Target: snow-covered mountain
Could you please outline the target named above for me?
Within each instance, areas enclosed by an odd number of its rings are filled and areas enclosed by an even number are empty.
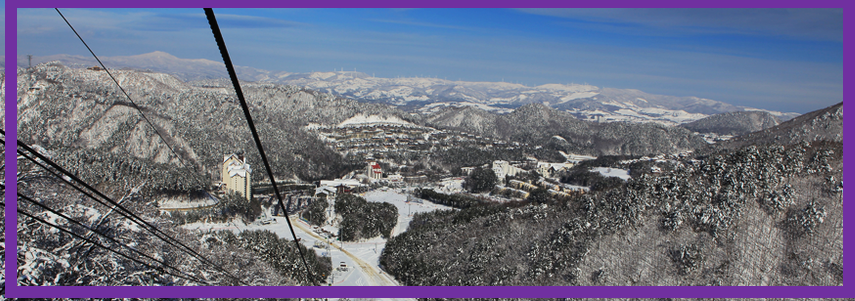
[[[546,149],[551,149],[570,153],[600,156],[605,155],[625,155],[668,154],[701,149],[707,146],[700,136],[696,136],[686,129],[653,123],[597,123],[575,119],[570,113],[547,107],[542,104],[535,103],[524,105],[508,114],[495,114],[475,108],[449,108],[428,117],[425,124],[439,128],[458,130],[479,135],[535,145],[541,145]]]
[[[739,136],[723,144],[724,147],[733,148],[742,147],[748,145],[759,145],[768,144],[783,145],[821,141],[842,142],[843,122],[843,104],[842,102],[832,106],[804,114],[798,117],[763,130]]]
[[[434,78],[378,78],[361,72],[343,71],[300,73],[279,72],[236,66],[239,77],[243,80],[268,82],[300,86],[357,100],[397,105],[403,109],[428,114],[435,113],[446,107],[476,107],[490,112],[508,113],[525,104],[538,103],[567,112],[580,119],[602,122],[624,121],[637,122],[656,122],[673,125],[694,121],[715,114],[738,111],[766,111],[782,120],[790,119],[800,114],[764,110],[728,104],[710,99],[649,94],[638,90],[606,88],[583,84],[548,84],[532,87],[519,84],[500,82],[478,82],[456,81]],[[197,80],[222,78],[227,77],[223,63],[202,59],[182,59],[163,52],[154,52],[135,56],[101,58],[108,67],[142,69],[172,74],[183,80]],[[57,55],[46,57],[34,57],[33,63],[54,60],[58,60],[69,66],[95,66],[94,59],[79,56]],[[18,61],[20,66],[27,66],[27,57],[19,56]]]
[[[712,133],[720,135],[741,135],[766,129],[780,124],[780,120],[771,114],[759,111],[740,111],[738,112],[731,112],[713,115],[693,122],[682,124],[680,126],[699,133]]]
[[[603,122],[623,121],[638,122],[656,122],[673,125],[694,121],[715,114],[738,111],[765,111],[784,120],[790,119],[800,114],[763,110],[733,105],[713,100],[695,97],[682,97],[651,94],[632,89],[617,89],[578,84],[548,84],[532,87],[518,84],[499,82],[475,82],[455,81],[433,78],[382,78],[372,77],[364,73],[349,71],[315,72],[307,74],[293,74],[280,78],[279,83],[304,86],[311,89],[361,100],[393,104],[426,114],[433,114],[446,107],[476,107],[490,112],[508,113],[521,106],[532,103],[538,103],[570,113],[579,119]]]
[[[149,53],[131,56],[98,57],[109,69],[132,69],[146,71],[151,71],[170,74],[184,81],[188,81],[210,79],[229,78],[223,62],[204,59],[182,59],[165,52],[157,51]],[[31,63],[35,66],[45,62],[58,61],[69,67],[80,68],[98,66],[98,62],[92,56],[84,56],[60,54],[48,56],[33,56]],[[287,72],[275,72],[242,66],[235,66],[236,70],[241,76],[241,80],[256,81],[274,81],[279,77],[291,75]],[[27,67],[30,63],[27,56],[19,55],[17,61],[18,67]]]
[[[197,179],[178,169],[186,163],[207,179],[211,173],[215,174],[224,154],[245,151],[250,162],[259,162],[242,112],[229,85],[218,86],[214,83],[195,85],[164,73],[117,70],[112,73],[176,153],[172,152],[115,86],[104,71],[70,68],[57,63],[47,63],[18,69],[18,136],[22,141],[39,145],[62,154],[67,166],[87,167],[83,179],[95,182],[114,180],[135,183],[128,178],[153,176],[157,181],[148,181],[147,190],[185,190],[199,185]],[[359,113],[413,121],[416,117],[387,105],[362,103],[292,86],[250,83],[243,85],[244,94],[255,118],[259,134],[270,144],[265,148],[277,175],[284,179],[300,178],[308,181],[338,176],[349,164],[314,135],[300,129],[309,122],[323,124],[338,124]],[[110,171],[130,168],[129,175]],[[254,178],[263,179],[263,173],[254,173]],[[121,184],[111,186],[124,189]]]

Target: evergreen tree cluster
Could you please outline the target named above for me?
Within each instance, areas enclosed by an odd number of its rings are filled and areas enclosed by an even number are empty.
[[[327,217],[326,214],[326,210],[329,205],[325,199],[313,200],[302,213],[302,217],[306,219],[309,223],[313,225],[322,226],[325,222]]]
[[[209,240],[219,240],[227,244],[234,245],[246,250],[250,251],[272,266],[282,275],[294,279],[301,285],[311,285],[323,283],[332,270],[331,258],[318,256],[315,251],[300,244],[296,244],[291,240],[280,238],[274,233],[266,230],[258,230],[256,231],[243,231],[238,234],[228,231],[215,232]],[[312,274],[308,275],[300,255],[301,250]]]
[[[186,224],[200,221],[224,223],[229,221],[238,216],[244,223],[249,223],[256,220],[261,214],[262,210],[260,202],[254,198],[251,200],[247,200],[241,196],[236,194],[227,194],[219,198],[219,202],[211,208],[197,209],[186,211],[175,211],[170,213],[171,219],[179,224]]]
[[[468,190],[473,193],[489,192],[493,189],[498,181],[498,179],[495,173],[492,169],[488,168],[475,168],[472,172],[467,178],[463,184],[464,188]]]
[[[585,168],[575,168],[562,173],[559,178],[560,182],[574,185],[591,187],[594,190],[602,190],[600,189],[594,189],[594,187],[600,188],[603,187],[610,187],[615,178],[620,183],[624,182],[620,178],[610,177],[606,177],[598,172],[591,171]]]
[[[51,151],[51,158],[59,165],[73,173],[77,174],[81,179],[91,184],[100,184],[106,194],[117,195],[126,192],[138,185],[143,184],[140,192],[147,196],[154,196],[163,194],[184,193],[201,190],[209,188],[210,183],[199,183],[206,178],[199,178],[198,171],[176,164],[155,163],[148,160],[114,153],[94,151],[74,148],[59,148]]]
[[[378,236],[385,238],[391,237],[391,233],[398,221],[398,210],[394,205],[385,202],[381,203],[367,202],[364,198],[350,194],[338,194],[334,207],[337,213],[342,215],[342,220],[340,224],[340,237],[342,241],[357,241],[361,239],[366,239]]]
[[[418,197],[429,201],[435,203],[455,208],[463,209],[478,205],[485,203],[483,200],[462,194],[445,194],[437,192],[432,189],[422,188],[424,189],[416,189],[414,193]]]

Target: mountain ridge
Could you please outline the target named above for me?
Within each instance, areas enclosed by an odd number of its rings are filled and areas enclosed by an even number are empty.
[[[401,106],[410,111],[432,113],[444,106],[475,106],[490,111],[506,113],[528,103],[543,103],[551,107],[569,112],[579,119],[607,122],[614,121],[655,122],[672,125],[693,121],[714,114],[734,111],[759,110],[698,97],[685,97],[649,94],[635,89],[602,88],[585,84],[546,84],[533,87],[513,83],[452,81],[435,78],[377,78],[361,72],[345,71],[298,73],[265,70],[241,66],[235,66],[241,80],[295,85],[362,101],[383,103]],[[167,53],[159,51],[141,55],[120,57],[103,57],[102,61],[111,68],[132,68],[173,74],[185,81],[216,79],[227,77],[222,63],[204,59],[181,59]],[[95,66],[95,60],[80,56],[56,55],[47,57],[34,57],[34,63],[52,60],[58,60],[70,66]],[[787,120],[800,114],[765,110],[783,120]],[[18,56],[19,66],[26,66],[26,57]]]
[[[130,183],[150,177],[159,180],[146,186],[154,190],[186,190],[198,185],[189,172],[180,172],[179,161],[140,116],[105,73],[101,71],[69,68],[57,63],[48,63],[18,70],[18,134],[21,140],[31,144],[37,144],[49,150],[63,153],[64,166],[87,167],[87,179],[96,183],[113,181]],[[197,86],[163,73],[117,70],[113,74],[163,136],[188,165],[187,169],[203,174],[203,179],[217,173],[223,153],[244,152],[253,164],[259,164],[260,159],[254,149],[250,134],[233,92],[221,86]],[[395,116],[401,119],[419,122],[415,117],[385,105],[362,103],[292,86],[244,83],[243,90],[277,177],[310,181],[319,178],[336,177],[352,163],[330,149],[314,135],[300,129],[307,122],[340,123],[357,112],[385,116]],[[138,177],[122,178],[123,170]],[[263,179],[262,173],[255,173],[256,180]],[[172,176],[155,176],[155,174],[167,174]]]
[[[736,136],[758,131],[778,125],[782,121],[773,115],[762,111],[741,111],[737,112],[730,112],[717,114],[698,120],[680,125],[680,126],[699,133],[714,133],[720,135],[732,135]]]
[[[560,111],[541,104],[534,103],[522,106],[510,113],[501,115],[484,111],[477,108],[448,108],[438,114],[427,117],[426,124],[440,128],[449,128],[492,137],[536,145],[542,145],[568,153],[595,155],[630,155],[669,154],[705,148],[709,146],[698,136],[685,129],[653,123],[598,123],[577,119],[567,112]],[[552,139],[555,135],[564,139]]]
[[[790,120],[781,123],[773,127],[736,137],[720,145],[723,147],[732,149],[752,144],[758,145],[769,144],[787,145],[799,143],[808,143],[822,140],[842,143],[843,139],[843,102],[825,108],[810,112]]]

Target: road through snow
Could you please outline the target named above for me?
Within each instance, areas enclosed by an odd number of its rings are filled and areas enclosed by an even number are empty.
[[[379,237],[353,242],[342,242],[326,238],[312,230],[312,226],[292,215],[291,221],[294,226],[294,232],[302,244],[320,254],[331,258],[334,273],[328,279],[328,284],[335,286],[396,286],[400,285],[392,276],[382,271],[379,265],[379,258],[385,246],[387,240]],[[413,214],[451,208],[425,201],[421,203],[413,202],[407,202],[407,195],[403,191],[394,189],[370,191],[360,195],[370,202],[387,202],[396,206],[399,214],[398,222],[392,232],[393,237],[407,230]],[[264,225],[256,223],[245,225],[241,223],[194,223],[184,227],[188,229],[211,230],[229,230],[237,232],[249,230],[269,230],[282,238],[293,239],[287,224],[285,217],[273,217],[275,222]],[[330,247],[322,248],[314,248],[319,241]],[[338,269],[343,263],[346,269]]]
[[[344,255],[348,257],[353,264],[348,265],[348,269],[353,269],[358,266],[364,276],[358,278],[363,278],[367,280],[367,284],[362,281],[356,280],[354,284],[359,285],[386,286],[399,286],[399,284],[390,276],[383,272],[375,265],[373,266],[343,248],[341,244],[336,245],[336,242],[328,240],[316,234],[310,230],[310,226],[303,221],[292,217],[292,225],[296,226],[295,231],[300,231],[314,239],[312,245],[308,245],[306,239],[301,239],[301,242],[309,247],[313,246],[315,241],[323,241],[336,249]],[[333,285],[340,285],[348,280],[353,272],[346,273],[347,277],[337,283],[333,283]],[[332,261],[335,269],[338,265],[334,257]]]

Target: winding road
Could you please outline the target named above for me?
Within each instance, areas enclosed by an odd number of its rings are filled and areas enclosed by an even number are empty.
[[[340,246],[318,235],[308,228],[304,222],[298,219],[291,217],[291,221],[294,226],[301,231],[317,240],[323,241],[329,244],[347,256],[351,261],[355,263],[366,276],[368,282],[367,285],[376,286],[400,286],[393,278],[388,276],[387,274],[344,249]]]

